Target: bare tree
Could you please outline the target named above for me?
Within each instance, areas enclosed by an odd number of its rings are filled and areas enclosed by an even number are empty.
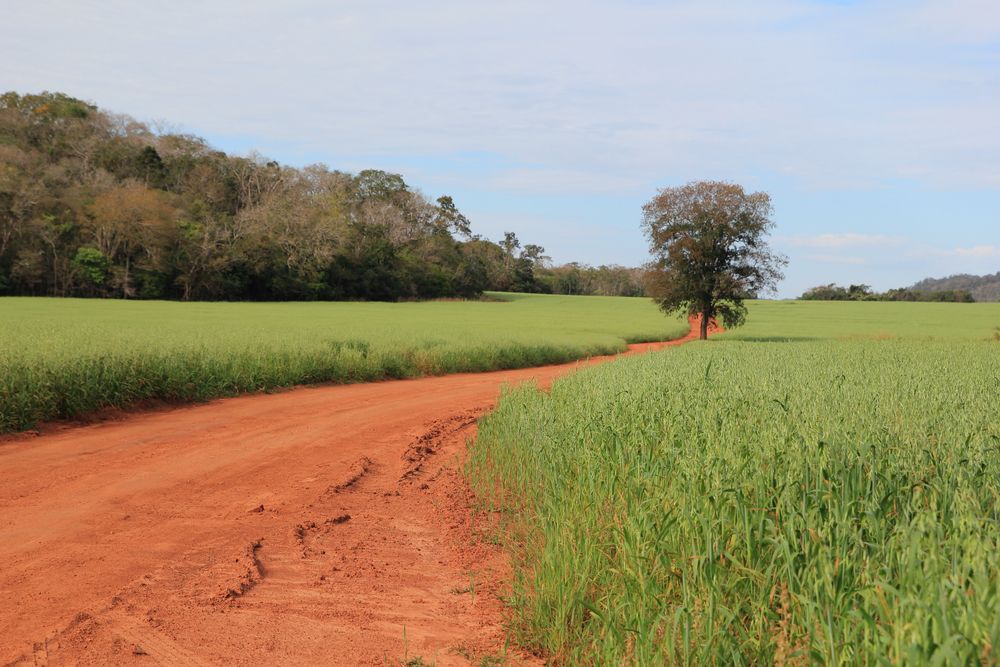
[[[36,209],[45,195],[45,189],[43,184],[44,164],[39,164],[23,151],[15,147],[0,144],[0,256],[1,258],[19,233],[26,230],[26,226],[33,217]]]
[[[139,183],[127,183],[98,195],[91,207],[93,218],[93,238],[98,249],[111,261],[122,261],[124,268],[120,282],[123,297],[128,298],[132,293],[130,272],[133,263],[140,255],[152,256],[172,229],[175,212],[161,192],[147,188]]]
[[[227,161],[228,173],[233,179],[237,187],[238,204],[240,208],[250,208],[260,203],[265,197],[278,191],[282,188],[283,184],[282,180],[285,173],[276,162],[266,160],[257,153],[251,153],[248,157],[231,159]]]

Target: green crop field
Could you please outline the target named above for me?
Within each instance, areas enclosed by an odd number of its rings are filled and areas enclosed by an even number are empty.
[[[0,432],[25,429],[45,420],[77,417],[107,407],[123,407],[143,400],[192,401],[306,383],[367,381],[464,371],[482,371],[553,363],[622,350],[626,343],[673,338],[686,333],[687,325],[679,319],[665,319],[648,299],[494,294],[503,301],[398,303],[196,303],[26,298],[0,298]]]
[[[997,664],[1000,638],[1000,356],[999,304],[821,303],[751,303],[749,325],[709,341],[605,364],[557,381],[548,394],[526,386],[506,394],[496,411],[482,421],[468,471],[485,511],[498,511],[498,536],[514,556],[513,629],[516,639],[568,665],[747,664]]]
[[[724,334],[724,338],[757,342],[778,341],[851,340],[902,338],[917,340],[981,340],[992,338],[1000,325],[1000,304],[990,303],[968,304],[940,303],[880,302],[761,301],[750,304],[751,316],[745,326]]]

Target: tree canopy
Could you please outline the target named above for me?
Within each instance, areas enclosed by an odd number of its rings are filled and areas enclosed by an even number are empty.
[[[905,301],[970,303],[976,300],[968,290],[960,289],[918,290],[911,288],[895,288],[882,293],[873,291],[870,286],[862,284],[852,284],[847,288],[831,283],[810,288],[798,298],[801,300],[844,301]]]
[[[319,164],[294,169],[259,155],[234,156],[215,150],[197,136],[158,132],[129,116],[111,113],[62,93],[20,94],[11,92],[0,95],[0,294],[222,300],[375,299],[387,300],[477,296],[484,290],[539,292],[596,293],[619,289],[632,294],[638,280],[612,280],[609,273],[634,271],[617,267],[553,267],[542,246],[522,242],[511,232],[498,244],[473,233],[472,223],[448,194],[430,199],[397,174],[370,168],[354,175]],[[575,272],[578,281],[561,279]]]
[[[766,237],[773,227],[771,199],[765,192],[746,193],[741,186],[727,182],[699,181],[681,186],[661,189],[643,208],[642,226],[649,241],[653,258],[648,278],[648,292],[665,312],[701,316],[700,338],[706,338],[710,319],[719,318],[726,327],[740,326],[746,318],[745,299],[754,298],[760,293],[774,288],[783,275],[780,270],[788,261],[768,247]]]

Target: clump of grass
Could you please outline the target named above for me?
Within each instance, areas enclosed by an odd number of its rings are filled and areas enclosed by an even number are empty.
[[[661,354],[620,360],[558,380],[547,394],[526,386],[504,395],[496,411],[482,421],[469,464],[470,481],[484,503],[504,513],[514,565],[513,628],[516,640],[565,664],[979,664],[990,664],[1000,635],[1000,418],[997,408],[999,348],[980,342],[853,341],[775,342],[709,341]]]

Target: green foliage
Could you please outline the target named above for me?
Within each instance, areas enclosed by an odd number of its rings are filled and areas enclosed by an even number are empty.
[[[390,201],[404,196],[409,191],[409,187],[400,175],[374,169],[366,169],[358,173],[354,180],[354,196],[359,202],[375,200]]]
[[[929,278],[919,281],[906,290],[919,293],[956,292],[968,292],[974,301],[1000,301],[1000,272],[995,274],[979,276],[967,274],[954,275],[939,279]]]
[[[743,301],[774,289],[783,276],[780,269],[788,262],[784,257],[771,251],[765,240],[773,227],[771,198],[764,192],[746,193],[741,186],[727,182],[701,181],[678,187],[661,189],[643,208],[643,229],[649,241],[653,260],[648,279],[649,293],[665,312],[701,316],[701,339],[706,338],[710,321],[718,318],[728,329],[740,326],[745,322],[747,311]]]
[[[573,262],[562,266],[552,267],[536,267],[534,271],[537,281],[543,285],[544,291],[556,294],[582,294],[608,296],[644,296],[646,271],[642,269],[611,265],[603,265],[595,267]]]
[[[457,208],[451,196],[442,196],[437,199],[438,211],[437,218],[435,222],[439,229],[459,234],[466,237],[471,236],[471,222]]]
[[[152,146],[145,146],[138,154],[135,160],[134,170],[137,175],[139,175],[145,184],[151,187],[159,188],[164,185],[167,173],[166,167],[155,148]]]
[[[509,291],[542,292],[547,288],[533,273],[547,261],[540,246],[529,244],[522,250],[512,233],[501,245],[472,235],[472,223],[446,194],[432,201],[408,185],[401,175],[370,168],[353,175],[314,164],[297,170],[256,155],[236,157],[212,150],[203,140],[185,135],[159,134],[131,117],[107,114],[88,104],[61,94],[21,95],[9,93],[0,96],[0,274],[5,292],[29,295],[228,300],[405,299],[475,297],[488,288]],[[97,248],[108,261],[106,280],[96,283],[97,270],[83,270],[75,261],[81,248]]]
[[[87,246],[81,246],[77,251],[72,264],[79,272],[83,281],[96,288],[102,287],[107,279],[110,266],[108,259],[98,249]]]
[[[0,298],[0,432],[29,428],[41,421],[79,416],[108,407],[124,407],[143,400],[192,401],[306,383],[366,381],[465,371],[484,371],[569,361],[590,355],[621,351],[627,342],[673,338],[687,332],[686,322],[664,320],[650,300],[491,294],[504,302],[356,303],[184,303],[62,299]]]
[[[803,300],[842,301],[902,301],[971,303],[975,301],[972,294],[968,290],[958,289],[923,291],[907,288],[891,289],[884,293],[876,293],[867,285],[851,285],[847,288],[832,283],[807,289],[798,299]]]
[[[866,285],[851,285],[849,289],[835,284],[831,283],[830,284],[813,287],[804,292],[799,298],[803,300],[817,300],[834,301],[857,300],[867,300],[872,294],[870,287]]]
[[[97,109],[92,105],[61,93],[44,92],[39,94],[20,95],[14,92],[8,92],[0,95],[0,107],[14,110],[27,117],[40,121],[48,121],[62,119],[84,119],[90,116]]]
[[[1000,313],[994,305],[859,303],[751,303],[751,325],[711,341],[601,365],[557,381],[548,393],[527,387],[511,391],[480,425],[468,472],[486,507],[503,513],[516,570],[512,625],[519,641],[558,657],[559,664],[992,664],[1000,637],[1000,582],[995,561],[1000,550],[1000,417],[996,409],[998,347],[983,340]]]

